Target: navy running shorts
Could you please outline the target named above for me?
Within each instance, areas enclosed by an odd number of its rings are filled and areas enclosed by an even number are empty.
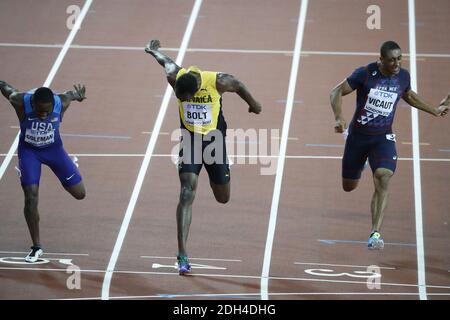
[[[395,134],[369,135],[358,133],[353,131],[347,138],[342,163],[342,177],[346,179],[360,179],[363,170],[367,159],[369,160],[369,163],[373,173],[379,168],[386,168],[395,173],[397,161],[397,155],[395,141]]]

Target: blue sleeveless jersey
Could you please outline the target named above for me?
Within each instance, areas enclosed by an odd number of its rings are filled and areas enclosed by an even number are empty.
[[[59,131],[60,124],[62,120],[61,112],[62,110],[62,103],[60,98],[58,95],[54,95],[54,104],[52,113],[45,119],[40,119],[34,111],[32,107],[31,100],[34,90],[26,93],[24,97],[25,117],[20,123],[21,134],[20,132],[19,146],[24,146],[42,149],[43,148],[62,146],[62,142]]]
[[[353,118],[349,127],[349,132],[355,131],[364,134],[374,135],[379,134],[387,134],[392,133],[392,127],[397,105],[401,97],[411,89],[410,84],[410,76],[408,71],[402,68],[397,75],[390,76],[384,76],[380,71],[376,62],[356,69],[351,76],[346,79],[351,88],[357,90],[356,109]]]

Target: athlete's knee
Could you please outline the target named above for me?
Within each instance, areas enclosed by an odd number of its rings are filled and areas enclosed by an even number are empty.
[[[387,187],[391,177],[392,177],[394,173],[390,170],[389,169],[379,168],[374,173],[374,179],[377,185],[378,185],[385,188]]]
[[[222,204],[225,204],[229,202],[230,198],[229,196],[222,196],[224,197],[220,197],[216,198],[217,201]]]
[[[39,201],[38,191],[33,189],[30,189],[25,192],[25,207],[28,208],[34,208],[38,206],[38,199]]]
[[[73,197],[78,200],[82,200],[85,199],[86,195],[86,194],[85,190],[80,190],[82,191],[78,191],[72,194]]]
[[[356,189],[356,186],[352,186],[343,184],[343,190],[346,192],[350,192]]]
[[[216,200],[220,203],[223,204],[225,204],[229,202],[230,198],[230,194],[228,193],[222,193],[218,195],[215,195]]]
[[[343,180],[342,183],[342,187],[345,192],[350,192],[356,189],[358,185],[358,181],[356,180],[357,181],[351,180],[353,181]]]
[[[82,182],[78,184],[70,187],[66,187],[66,190],[77,200],[83,200],[86,196],[86,191],[84,186]]]
[[[180,197],[180,202],[188,204],[193,202],[195,197],[195,191],[193,187],[191,185],[187,184],[181,186]]]

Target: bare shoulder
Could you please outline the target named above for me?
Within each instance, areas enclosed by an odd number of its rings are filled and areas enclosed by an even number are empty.
[[[230,74],[220,72],[218,73],[217,74],[216,83],[216,87],[218,91],[223,92],[234,92],[238,89],[240,85],[240,81],[237,78]]]
[[[15,107],[18,106],[22,106],[23,104],[24,93],[22,92],[16,92],[18,91],[11,93],[10,97],[9,95],[9,100],[11,104]]]
[[[236,80],[236,78],[232,75],[227,73],[219,72],[217,74],[217,82],[224,83],[226,83],[231,82]]]
[[[165,66],[166,77],[170,85],[173,87],[176,81],[177,76],[179,72],[182,68],[177,65],[174,63],[167,63]]]

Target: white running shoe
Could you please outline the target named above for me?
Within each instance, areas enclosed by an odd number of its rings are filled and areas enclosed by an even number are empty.
[[[43,255],[43,251],[40,247],[34,246],[32,246],[31,249],[30,253],[25,257],[25,261],[30,263],[34,263],[38,261],[41,256]]]

